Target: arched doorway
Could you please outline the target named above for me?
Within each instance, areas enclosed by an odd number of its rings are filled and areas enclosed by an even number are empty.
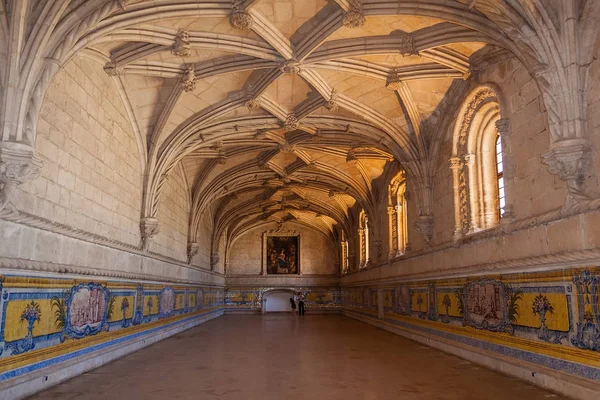
[[[263,296],[263,309],[262,307],[264,313],[278,312],[292,312],[291,306],[289,301],[290,297],[295,297],[295,291],[288,289],[276,289],[264,293]]]

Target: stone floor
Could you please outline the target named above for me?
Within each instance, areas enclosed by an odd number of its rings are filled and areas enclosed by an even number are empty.
[[[227,316],[211,321],[50,389],[31,398],[36,400],[57,399],[144,399],[258,399],[262,400],[305,399],[311,400],[330,399],[392,400],[433,399],[528,399],[564,398],[495,372],[477,366],[461,359],[342,316],[310,315],[303,318],[284,315],[267,316]]]

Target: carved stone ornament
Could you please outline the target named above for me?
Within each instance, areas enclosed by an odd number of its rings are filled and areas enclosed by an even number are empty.
[[[245,104],[247,108],[251,111],[257,110],[261,108],[262,104],[260,98],[254,98],[250,97],[246,102]]]
[[[414,55],[418,55],[418,53],[415,48],[413,35],[409,34],[403,34],[401,37],[400,46],[399,50],[401,55],[405,56]]]
[[[334,88],[333,87],[331,93],[330,97],[325,106],[325,108],[331,112],[335,112],[339,109],[339,105],[338,101],[339,99],[339,95],[338,91]]]
[[[434,221],[433,216],[429,215],[422,215],[417,218],[415,225],[417,231],[424,239],[427,244],[430,245],[432,244],[434,225]]]
[[[118,65],[113,61],[106,63],[103,68],[105,72],[108,76],[117,76],[122,74],[122,70],[116,66]]]
[[[186,69],[183,76],[181,83],[183,87],[183,89],[187,92],[191,92],[195,90],[196,84],[195,70],[193,65],[187,65]]]
[[[294,59],[290,59],[292,60],[287,60],[281,63],[279,66],[280,71],[284,73],[285,74],[292,75],[296,75],[302,72],[302,64],[298,61]]]
[[[212,253],[210,259],[210,263],[213,268],[219,263],[220,259],[219,254],[217,253]]]
[[[141,248],[144,251],[148,251],[150,242],[150,239],[154,236],[159,233],[159,221],[155,218],[146,217],[141,220],[140,225],[142,243]]]
[[[179,30],[177,34],[172,48],[171,53],[176,56],[186,57],[191,55],[191,50],[190,46],[189,33],[184,30]]]
[[[389,90],[395,91],[400,89],[401,87],[402,82],[399,77],[398,73],[396,70],[392,70],[389,75],[386,81],[386,88]]]
[[[12,201],[16,187],[21,184],[26,180],[38,178],[40,174],[43,163],[41,159],[37,158],[32,151],[17,149],[11,149],[2,147],[0,150],[0,183],[2,186],[0,189],[0,213],[11,212],[17,211],[12,203]]]
[[[232,27],[241,30],[251,30],[253,23],[253,18],[243,7],[242,1],[238,0],[235,0],[233,6],[232,12],[229,17],[229,21]]]
[[[357,28],[361,27],[365,24],[366,20],[362,7],[362,0],[350,0],[350,9],[346,12],[344,14],[342,22],[344,27],[351,28]]]
[[[294,131],[294,130],[298,129],[299,125],[299,121],[297,117],[293,114],[289,114],[291,115],[288,115],[284,123],[283,128],[288,132]]]
[[[189,242],[187,246],[187,254],[188,264],[191,264],[194,256],[198,253],[199,249],[199,244],[195,242]]]
[[[589,142],[584,139],[567,139],[556,142],[551,145],[551,151],[543,155],[543,162],[548,165],[548,169],[551,173],[559,176],[566,184],[568,192],[567,207],[577,203],[588,201],[593,197],[585,192],[585,174],[591,162],[591,152]]]

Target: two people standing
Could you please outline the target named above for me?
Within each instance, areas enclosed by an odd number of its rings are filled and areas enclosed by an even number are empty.
[[[302,298],[300,298],[298,302],[298,312],[300,316],[304,316],[305,312],[305,306],[304,302]],[[296,309],[296,303],[293,297],[290,297],[290,303],[292,311],[295,315]]]

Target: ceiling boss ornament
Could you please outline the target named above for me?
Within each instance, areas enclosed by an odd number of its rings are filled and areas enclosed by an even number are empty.
[[[284,73],[285,74],[292,75],[296,75],[302,72],[302,64],[298,61],[294,59],[290,59],[292,60],[287,60],[281,63],[279,67],[280,71]]]
[[[191,92],[195,89],[196,85],[196,81],[194,65],[188,64],[185,71],[182,79],[181,84],[183,88],[186,92]]]
[[[241,30],[251,30],[253,23],[253,19],[251,15],[245,11],[242,0],[235,0],[233,6],[232,11],[229,17],[229,21],[232,27]]]
[[[346,12],[344,14],[342,22],[344,27],[351,28],[360,28],[365,24],[366,20],[363,10],[362,5],[362,0],[350,0],[350,9]]]
[[[395,91],[400,89],[402,84],[402,82],[396,69],[392,69],[394,70],[391,70],[387,78],[386,83],[386,87],[388,90]]]
[[[294,130],[298,129],[299,125],[299,121],[297,117],[293,114],[289,114],[286,119],[283,126],[284,130],[288,132],[294,131]]]

